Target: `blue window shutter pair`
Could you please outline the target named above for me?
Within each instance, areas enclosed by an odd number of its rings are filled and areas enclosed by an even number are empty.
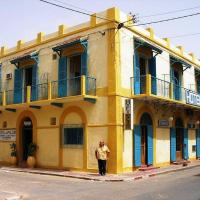
[[[200,158],[200,129],[197,129],[196,132],[196,157],[199,158]]]
[[[156,76],[156,57],[151,57],[153,58],[149,59],[149,71],[151,75],[151,81],[152,87],[151,85],[152,90],[152,94],[156,95],[157,93],[157,86],[156,81],[157,83]]]
[[[134,138],[134,165],[137,167],[141,166],[141,125],[134,125],[134,134],[133,132]],[[153,127],[151,126],[147,126],[147,134],[148,132],[147,141],[147,163],[148,165],[152,165],[153,163]]]
[[[58,97],[62,97],[67,96],[67,57],[63,56],[64,57],[60,57],[59,61],[58,74]]]
[[[151,126],[147,126],[147,134],[148,132],[147,139],[147,163],[148,165],[152,165],[153,163],[153,127]]]
[[[186,127],[184,130],[184,137],[183,141],[184,139],[183,144],[183,157],[186,161],[188,158],[188,130]]]
[[[197,80],[197,93],[200,94],[200,80]]]
[[[134,58],[134,93],[135,95],[140,94],[140,71],[139,60],[139,56],[137,51],[135,51]]]
[[[0,91],[2,91],[2,65],[0,63]]]
[[[15,68],[14,75],[14,102],[15,104],[20,103],[22,103],[22,99],[23,83],[23,70],[20,68],[16,69]]]
[[[85,50],[81,55],[81,75],[83,75],[87,76],[88,71],[87,73],[88,64],[87,61],[88,57],[87,53],[87,49],[85,49]]]
[[[134,139],[134,165],[137,167],[141,166],[141,126],[139,125],[134,125],[134,133],[133,131]]]
[[[38,91],[37,87],[38,81],[38,63],[35,63],[32,67],[32,86],[31,91],[32,89],[31,94],[31,100],[34,101],[38,100]]]
[[[176,160],[176,129],[174,128],[170,128],[170,160],[171,162],[175,162]]]

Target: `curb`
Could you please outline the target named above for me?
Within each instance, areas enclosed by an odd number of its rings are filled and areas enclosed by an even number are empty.
[[[74,175],[60,174],[52,173],[37,171],[27,171],[15,169],[8,169],[0,168],[1,169],[4,171],[10,171],[22,173],[26,173],[35,174],[44,175],[53,176],[62,177],[73,178],[85,180],[104,182],[116,182],[131,181],[135,181],[148,178],[157,176],[166,174],[173,173],[179,171],[183,171],[188,169],[197,168],[195,167],[200,167],[200,164],[197,165],[189,166],[176,169],[168,170],[160,172],[151,173],[151,174],[140,175],[135,177],[119,178],[113,179],[115,178],[107,179],[101,179],[89,177],[80,176],[78,175]],[[11,200],[13,199],[9,199],[7,200]]]
[[[200,164],[197,165],[184,167],[182,168],[171,170],[161,172],[149,174],[148,176],[151,177],[162,175],[172,173],[179,171],[183,171],[188,169],[197,168],[195,167],[200,167]]]

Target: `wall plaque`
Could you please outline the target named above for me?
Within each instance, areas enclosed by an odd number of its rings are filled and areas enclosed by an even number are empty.
[[[16,140],[16,129],[8,129],[4,130],[6,129],[1,129],[0,132],[0,141],[11,141],[15,142]]]

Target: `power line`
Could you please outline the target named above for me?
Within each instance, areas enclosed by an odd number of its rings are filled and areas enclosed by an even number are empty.
[[[199,8],[200,8],[200,5],[198,5],[198,6],[186,8],[184,9],[178,9],[166,12],[160,13],[158,13],[150,15],[141,16],[140,18],[145,18],[149,17],[160,16],[164,15],[171,14],[175,13],[180,12],[191,10],[193,10]]]
[[[70,6],[77,9],[88,12],[92,13],[91,14],[95,12],[91,11],[90,11],[79,7],[72,4],[67,3],[59,0],[52,0],[54,1],[65,5]]]
[[[44,0],[38,0],[44,3],[52,5],[57,7],[62,8],[66,10],[67,10],[81,14],[89,16],[93,16],[92,15],[86,12],[77,10],[72,8],[66,7],[55,3]],[[97,18],[111,22],[116,22],[114,21],[104,17],[98,16],[95,17]]]
[[[187,15],[176,17],[165,19],[156,21],[146,22],[147,23],[134,24],[127,27],[137,26],[141,26],[145,25],[154,24],[158,23],[171,21],[185,18],[195,16],[200,15],[200,12],[196,13],[195,13]],[[132,20],[129,20],[126,22],[130,21]]]
[[[169,36],[169,38],[177,38],[188,37],[193,36],[200,35],[200,32],[198,33],[184,34],[181,35]]]

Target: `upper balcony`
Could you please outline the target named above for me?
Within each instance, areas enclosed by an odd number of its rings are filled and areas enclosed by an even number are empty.
[[[0,107],[10,111],[15,111],[19,107],[30,107],[38,109],[44,105],[52,105],[56,106],[61,107],[63,103],[75,101],[88,101],[93,103],[97,100],[96,93],[96,80],[95,78],[82,75],[82,76],[72,78],[68,79],[64,79],[47,83],[37,84],[34,86],[27,86],[26,88],[22,88],[14,90],[11,90],[0,92]]]
[[[137,99],[145,100],[149,100],[154,102],[158,102],[161,104],[167,104],[174,105],[178,107],[180,107],[191,108],[199,110],[200,108],[200,95],[194,91],[185,88],[180,86],[181,85],[174,85],[173,83],[154,77],[149,74],[147,74],[147,75],[135,77],[131,77],[131,88],[132,98]]]

